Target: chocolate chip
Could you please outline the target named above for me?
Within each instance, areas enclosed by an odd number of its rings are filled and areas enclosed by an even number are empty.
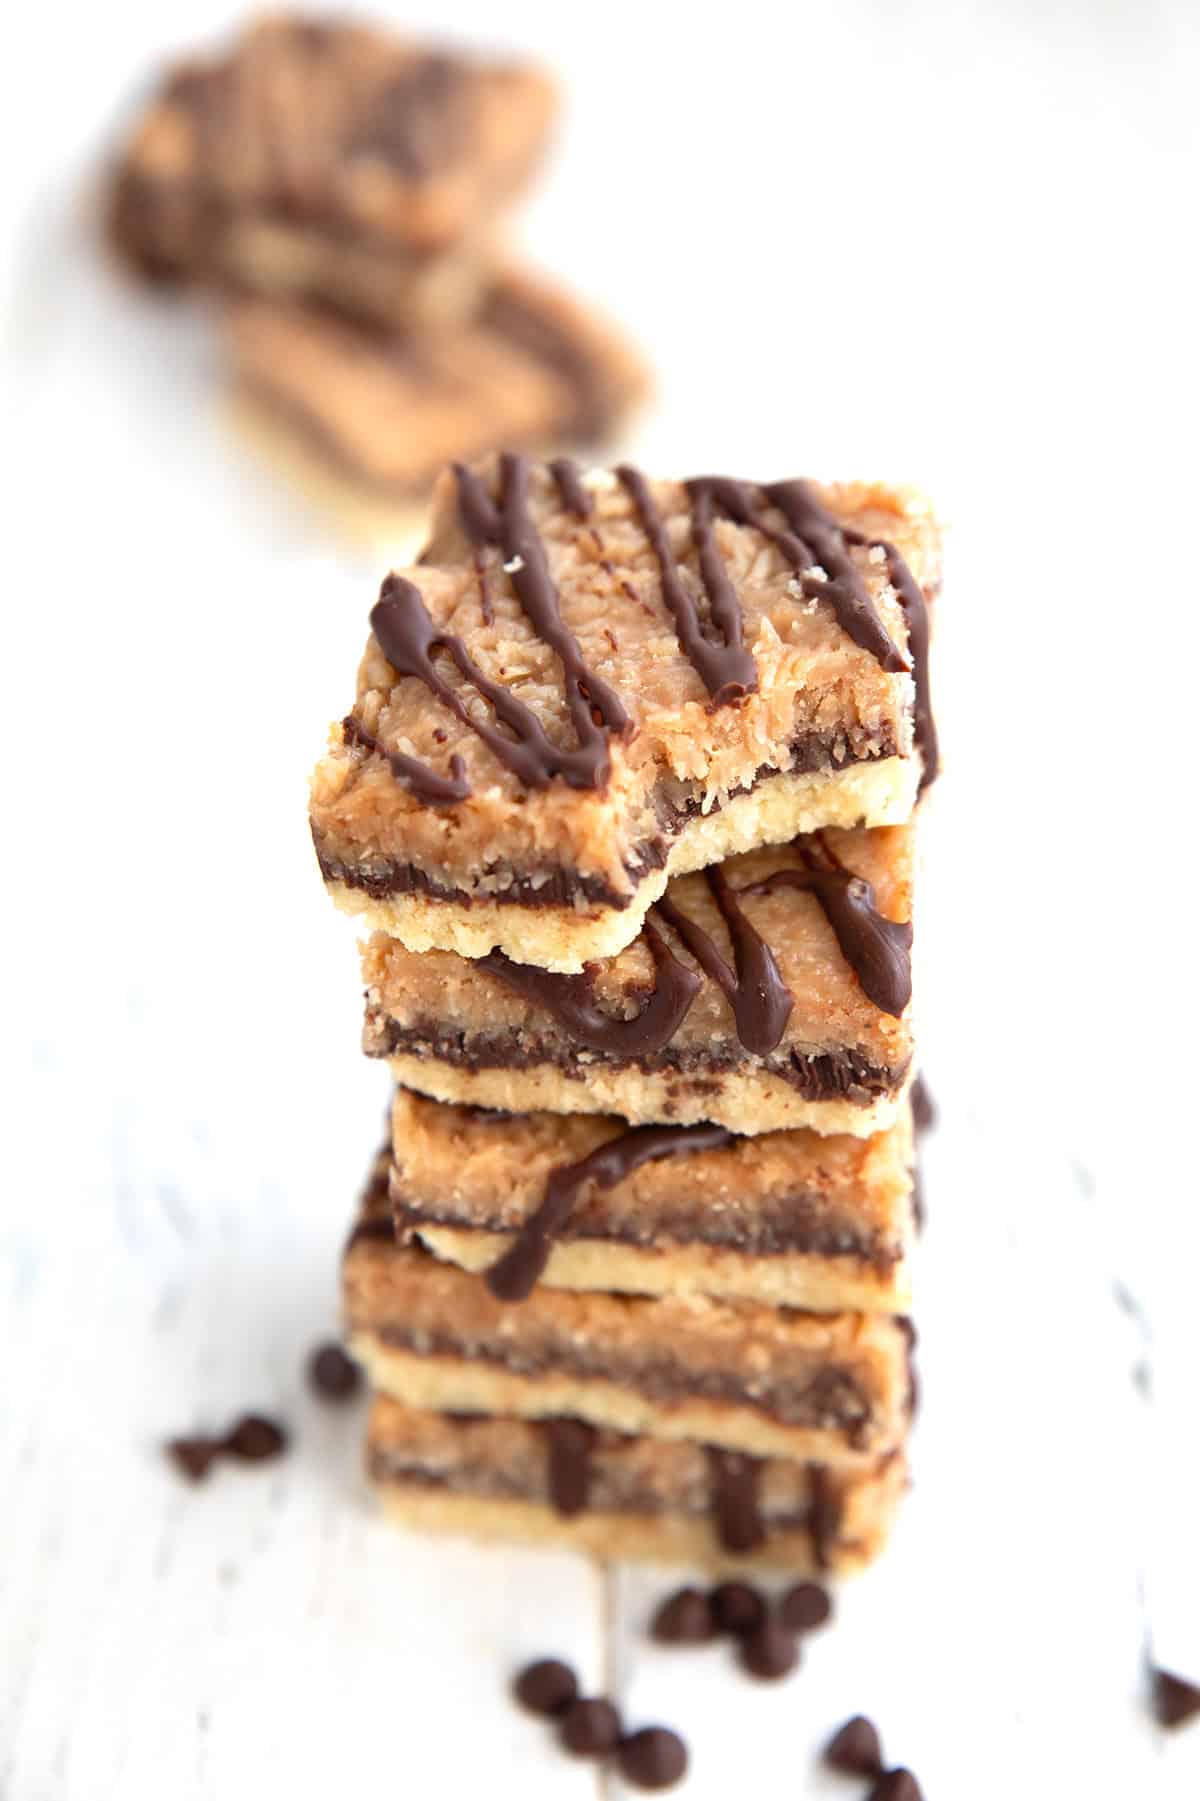
[[[883,1760],[880,1736],[874,1724],[864,1716],[854,1716],[844,1724],[828,1743],[823,1754],[824,1760],[830,1767],[846,1773],[876,1776],[883,1770]]]
[[[663,1727],[646,1727],[622,1740],[618,1752],[618,1762],[622,1774],[631,1785],[645,1789],[662,1789],[672,1786],[682,1778],[688,1768],[688,1752],[685,1743],[675,1732]]]
[[[752,1585],[742,1582],[729,1581],[721,1584],[713,1589],[710,1598],[714,1621],[718,1631],[739,1637],[756,1629],[766,1617],[766,1603],[760,1591]]]
[[[800,1656],[799,1644],[794,1634],[776,1621],[766,1619],[754,1630],[742,1637],[739,1648],[739,1658],[743,1668],[751,1675],[764,1680],[779,1680],[797,1666]]]
[[[1153,1669],[1152,1674],[1152,1693],[1154,1714],[1159,1723],[1169,1729],[1183,1725],[1200,1714],[1200,1687],[1185,1679],[1161,1669]]]
[[[255,1462],[265,1461],[282,1455],[288,1444],[287,1433],[280,1425],[264,1416],[249,1414],[241,1417],[231,1429],[223,1441],[222,1449],[230,1455],[242,1461]]]
[[[563,1714],[575,1701],[578,1695],[578,1682],[574,1671],[564,1662],[554,1659],[542,1659],[530,1664],[518,1674],[513,1686],[513,1692],[519,1704],[529,1711],[545,1717],[554,1717]]]
[[[193,1483],[198,1483],[206,1477],[211,1466],[222,1450],[221,1441],[198,1436],[189,1438],[182,1437],[169,1441],[165,1447],[166,1453],[180,1472]]]
[[[566,1750],[574,1755],[584,1757],[604,1757],[615,1749],[621,1738],[621,1722],[617,1709],[604,1697],[575,1700],[562,1715],[559,1731],[560,1740]]]
[[[867,1801],[923,1801],[922,1791],[914,1776],[906,1768],[894,1768],[880,1777],[869,1792]]]
[[[813,1631],[828,1622],[832,1613],[832,1603],[828,1592],[818,1584],[811,1582],[801,1582],[788,1590],[780,1600],[778,1612],[781,1623],[795,1632]]]
[[[652,1619],[650,1630],[652,1638],[663,1644],[682,1645],[702,1644],[712,1640],[716,1632],[712,1607],[708,1596],[695,1587],[684,1587],[667,1597],[660,1605]]]
[[[308,1372],[310,1385],[315,1393],[324,1400],[339,1402],[353,1398],[361,1388],[363,1378],[360,1366],[350,1358],[340,1344],[331,1342],[317,1347],[309,1357]]]

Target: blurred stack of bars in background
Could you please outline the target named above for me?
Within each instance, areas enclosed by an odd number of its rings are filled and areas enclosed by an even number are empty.
[[[361,23],[273,17],[248,26],[226,52],[180,62],[143,109],[110,177],[106,200],[108,238],[126,268],[160,287],[204,291],[214,302],[242,433],[310,497],[352,528],[403,530],[440,466],[505,444],[540,449],[607,443],[647,388],[644,366],[621,332],[582,301],[513,258],[504,243],[507,219],[545,154],[558,103],[552,80],[531,64],[483,59],[404,40]]]

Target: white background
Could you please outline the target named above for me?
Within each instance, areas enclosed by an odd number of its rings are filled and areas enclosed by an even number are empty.
[[[661,392],[631,447],[664,471],[900,475],[929,485],[954,528],[937,675],[948,766],[928,833],[921,919],[927,1063],[945,1121],[929,1155],[931,1216],[920,1303],[926,1390],[918,1486],[891,1558],[854,1588],[797,1679],[771,1690],[734,1680],[722,1655],[655,1652],[642,1631],[657,1578],[602,1579],[574,1561],[409,1541],[377,1524],[357,1479],[357,1420],[323,1414],[303,1395],[302,1356],[336,1321],[336,1254],[385,1098],[381,1073],[360,1061],[353,939],[323,898],[305,837],[304,775],[347,695],[380,560],[336,542],[225,434],[207,322],[124,291],[93,258],[81,202],[103,144],[160,54],[218,33],[230,7],[114,3],[25,9],[4,71],[5,428],[3,719],[7,915],[0,1014],[11,1050],[0,1240],[0,1793],[6,1801],[372,1792],[591,1795],[597,1783],[503,1700],[505,1673],[526,1653],[561,1651],[619,1690],[632,1722],[665,1718],[693,1743],[692,1796],[854,1794],[816,1774],[813,1747],[851,1711],[869,1710],[935,1801],[1074,1794],[1194,1798],[1200,1791],[1200,1726],[1168,1742],[1148,1722],[1138,1683],[1147,1632],[1162,1660],[1200,1676],[1195,1277],[1200,1242],[1190,1116],[1195,1025],[1195,481],[1199,12],[1185,0],[1062,4],[629,5],[411,5],[409,20],[537,50],[560,71],[570,98],[558,156],[520,228],[530,252],[621,313],[651,351]],[[284,1413],[298,1438],[286,1464],[183,1491],[155,1448],[168,1433],[217,1424],[249,1404]],[[1152,1365],[1152,1408],[1132,1383],[1134,1364]],[[1117,1277],[1140,1304],[1140,1324],[1113,1301]]]

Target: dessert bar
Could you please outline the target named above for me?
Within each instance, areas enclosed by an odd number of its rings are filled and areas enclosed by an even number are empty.
[[[854,832],[825,831],[672,880],[631,946],[577,974],[551,973],[492,952],[474,962],[447,950],[414,953],[388,934],[375,932],[361,949],[366,1005],[364,1050],[388,1060],[398,1082],[436,1097],[510,1111],[617,1112],[633,1123],[712,1121],[744,1134],[797,1127],[867,1136],[888,1126],[901,1110],[912,1058],[911,981],[913,825]]]
[[[441,1259],[486,1276],[500,1265],[551,1287],[655,1295],[696,1294],[818,1311],[906,1312],[911,1300],[909,1260],[913,1234],[912,1129],[906,1108],[893,1128],[868,1139],[793,1131],[738,1138],[718,1127],[627,1127],[620,1119],[547,1113],[508,1114],[439,1103],[400,1089],[393,1107],[392,1211],[400,1237],[414,1237]]]
[[[646,387],[644,368],[617,327],[541,278],[510,268],[493,272],[471,310],[426,332],[378,331],[328,309],[247,298],[225,308],[224,327],[241,420],[272,458],[297,474],[311,491],[339,482],[354,496],[394,505],[424,493],[448,459],[478,455],[500,440],[518,447],[597,445],[609,440]]]
[[[903,1456],[891,1453],[860,1471],[835,1470],[819,1464],[753,1458],[714,1447],[618,1434],[569,1418],[539,1421],[430,1413],[378,1396],[373,1405],[368,1430],[367,1473],[390,1516],[405,1526],[561,1546],[603,1557],[679,1562],[720,1570],[778,1566],[800,1574],[847,1573],[874,1557],[885,1539],[907,1479]]]
[[[508,454],[439,478],[430,541],[417,566],[389,575],[373,611],[353,709],[337,726],[312,784],[311,820],[319,861],[334,900],[417,951],[447,949],[475,959],[497,949],[513,960],[568,974],[631,943],[671,876],[819,828],[902,823],[937,765],[928,687],[926,602],[939,583],[939,534],[923,501],[879,486],[748,482],[721,478],[652,482],[630,467],[584,475],[567,460],[536,468]]]
[[[228,54],[189,60],[172,71],[140,119],[112,180],[109,235],[125,261],[150,280],[207,282],[283,299],[319,299],[391,327],[470,306],[483,260],[481,246],[503,206],[522,186],[542,153],[555,105],[552,83],[532,65],[487,61],[410,42],[361,24],[278,17],[251,24]]]

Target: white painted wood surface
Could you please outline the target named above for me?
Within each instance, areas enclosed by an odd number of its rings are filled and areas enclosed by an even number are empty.
[[[343,1792],[590,1794],[597,1785],[504,1700],[506,1673],[527,1654],[555,1650],[617,1689],[631,1719],[677,1724],[694,1751],[688,1796],[844,1794],[814,1766],[816,1744],[852,1710],[871,1711],[934,1801],[1068,1794],[1193,1798],[1200,1793],[1200,1729],[1168,1741],[1149,1723],[1139,1685],[1147,1631],[1164,1661],[1200,1673],[1195,1431],[1197,1196],[1182,1089],[1199,997],[1191,952],[1194,687],[1196,12],[1184,4],[800,9],[641,7],[455,6],[455,27],[542,48],[573,88],[563,151],[524,227],[531,248],[625,313],[659,360],[663,393],[635,448],[664,467],[911,473],[942,497],[955,529],[939,678],[951,766],[930,825],[921,923],[929,1066],[945,1120],[928,1153],[931,1215],[919,1312],[926,1397],[915,1491],[892,1556],[854,1588],[792,1682],[762,1689],[731,1676],[722,1651],[672,1655],[647,1645],[643,1625],[663,1578],[399,1537],[375,1520],[357,1474],[357,1420],[321,1411],[303,1392],[302,1358],[336,1320],[336,1253],[385,1098],[381,1074],[360,1061],[353,940],[321,895],[304,833],[304,777],[328,719],[341,711],[381,558],[337,545],[228,441],[212,403],[214,353],[202,323],[119,292],[82,241],[75,201],[120,95],[163,47],[215,32],[230,8],[127,4],[26,18],[10,81],[4,356],[11,466],[6,492],[4,1031],[12,1056],[0,1241],[0,1793],[6,1801],[131,1801]],[[297,1437],[286,1463],[184,1491],[161,1462],[158,1441],[254,1405],[284,1414]],[[1113,1300],[1117,1280],[1138,1300],[1140,1325]],[[1150,1361],[1152,1406],[1132,1379]]]

